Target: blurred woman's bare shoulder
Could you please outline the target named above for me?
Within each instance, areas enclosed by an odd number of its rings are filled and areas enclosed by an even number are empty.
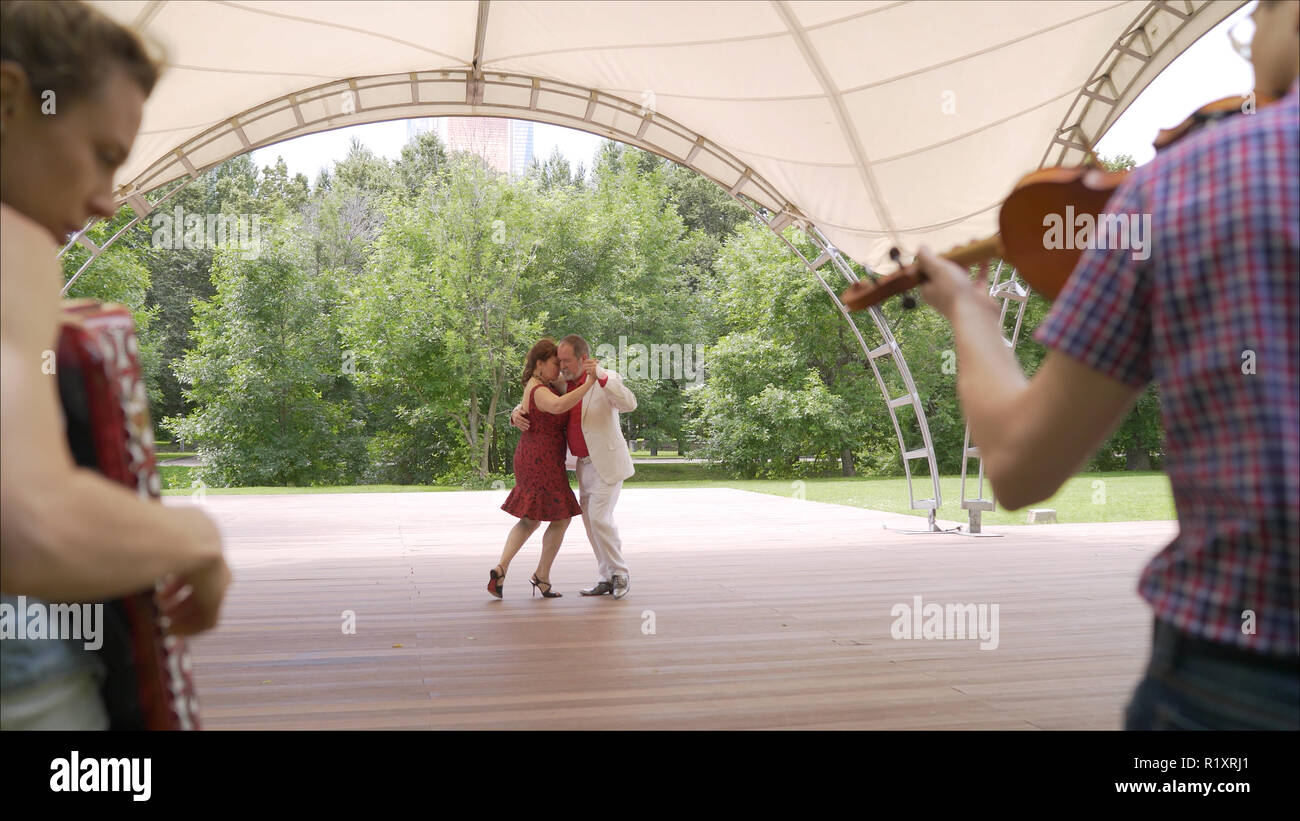
[[[38,269],[48,272],[56,268],[55,256],[58,249],[49,233],[37,223],[7,204],[0,203],[0,241],[5,279]],[[10,265],[16,266],[11,270]]]
[[[57,331],[57,314],[61,279],[56,258],[57,247],[49,233],[37,223],[10,206],[0,203],[0,323],[6,343],[26,346],[32,344],[48,345]]]
[[[0,203],[0,221],[5,239],[32,245],[41,245],[54,251],[57,249],[49,233],[36,222],[6,203]]]

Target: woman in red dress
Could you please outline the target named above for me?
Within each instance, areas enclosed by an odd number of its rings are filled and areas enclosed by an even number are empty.
[[[537,570],[530,581],[534,590],[549,598],[562,596],[552,591],[549,579],[551,567],[571,518],[582,512],[568,481],[565,464],[568,411],[579,403],[595,381],[595,361],[588,359],[584,366],[589,375],[583,385],[563,395],[564,382],[559,380],[558,349],[553,339],[545,338],[535,344],[529,352],[522,378],[524,386],[524,406],[532,423],[521,436],[514,455],[515,486],[501,508],[521,520],[509,531],[499,565],[490,571],[488,592],[502,599],[502,585],[511,560],[543,520],[550,523],[543,536],[543,547]]]

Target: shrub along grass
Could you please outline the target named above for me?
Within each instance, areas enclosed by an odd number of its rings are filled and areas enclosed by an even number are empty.
[[[809,500],[925,517],[925,512],[910,508],[906,479],[890,477],[821,477],[796,480],[777,479],[731,480],[720,469],[689,463],[637,464],[636,475],[627,481],[628,488],[693,488],[722,487],[787,497],[801,496]],[[1068,523],[1161,520],[1176,519],[1171,490],[1166,476],[1159,472],[1112,472],[1081,474],[1069,480],[1054,496],[1032,507],[1056,509],[1058,522]],[[357,485],[333,487],[205,488],[206,493],[224,495],[458,491],[459,487],[420,485]],[[940,486],[943,502],[938,512],[938,518],[966,523],[968,514],[960,506],[960,477],[941,477]],[[192,467],[160,467],[165,495],[187,495],[191,493]],[[1013,512],[999,508],[982,514],[983,524],[1024,524],[1028,513],[1024,510]],[[916,477],[917,498],[930,498],[933,489],[927,477]],[[974,495],[974,484],[968,481],[967,493]],[[985,497],[992,493],[986,482]]]

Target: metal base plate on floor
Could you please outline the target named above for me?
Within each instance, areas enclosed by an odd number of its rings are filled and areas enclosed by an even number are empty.
[[[1006,534],[996,533],[985,533],[981,532],[977,533],[973,533],[968,531],[963,531],[961,525],[954,531],[948,531],[958,535],[973,538],[1001,538]]]
[[[960,530],[960,525],[955,528],[947,529],[940,528],[936,522],[936,514],[935,510],[931,509],[927,516],[928,529],[893,528],[887,525],[882,525],[883,529],[898,533],[909,535],[936,535],[950,533],[954,533]]]
[[[907,535],[956,535],[974,538],[1002,538],[1003,534],[992,533],[972,532],[962,529],[968,526],[959,525],[952,528],[941,528],[937,525],[935,511],[931,510],[928,515],[928,529],[893,528],[888,525],[882,525],[883,529]],[[973,518],[973,524],[978,524],[978,510]]]
[[[898,533],[912,535],[938,535],[959,533],[961,527],[960,525],[955,528],[947,529],[938,528],[937,526],[932,529],[914,529],[896,528],[886,525],[882,525],[883,529]]]

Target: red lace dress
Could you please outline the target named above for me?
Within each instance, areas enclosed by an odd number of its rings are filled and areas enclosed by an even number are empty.
[[[514,516],[540,521],[554,521],[581,515],[581,508],[569,484],[565,468],[566,432],[569,413],[555,414],[544,412],[533,404],[533,393],[541,386],[537,385],[529,392],[526,408],[530,425],[528,430],[522,433],[514,454],[513,464],[516,484],[501,508]]]

